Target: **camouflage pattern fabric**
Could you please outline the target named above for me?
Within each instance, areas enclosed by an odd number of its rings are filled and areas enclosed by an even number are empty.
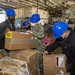
[[[38,24],[39,25],[33,26],[32,25],[31,30],[36,38],[37,44],[37,50],[41,51],[42,53],[45,49],[45,44],[43,38],[44,40],[44,29],[42,25]]]
[[[31,27],[31,30],[36,38],[37,44],[37,48],[35,49],[39,50],[39,64],[40,74],[43,75],[44,75],[43,72],[44,74],[43,69],[43,57],[42,53],[45,49],[45,44],[43,38],[44,40],[44,29],[42,25],[38,24],[38,25]]]
[[[44,75],[44,71],[43,62],[43,55],[40,51],[39,56],[39,66],[40,74],[43,75]]]
[[[4,50],[6,49],[0,49],[0,54],[3,56],[8,56],[8,53]]]

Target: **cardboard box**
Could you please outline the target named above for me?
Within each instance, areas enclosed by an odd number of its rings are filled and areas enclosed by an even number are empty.
[[[11,51],[10,53],[10,57],[21,60],[29,62],[28,63],[29,67],[32,74],[33,75],[35,75],[35,71],[38,72],[39,64],[38,51],[30,49],[26,49],[26,50],[15,51]],[[38,74],[37,73],[37,75],[38,75]]]
[[[66,72],[66,56],[63,54],[53,54],[49,55],[43,56],[44,70],[44,75],[64,75]]]
[[[5,45],[5,49],[12,50],[16,50],[30,48],[36,48],[37,44],[36,45],[36,40],[35,40],[33,35],[31,34],[26,33],[22,32],[20,32],[10,31],[6,33]]]

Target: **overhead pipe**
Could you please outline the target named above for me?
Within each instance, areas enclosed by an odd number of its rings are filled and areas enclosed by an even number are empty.
[[[38,0],[37,1],[37,15],[38,13]]]

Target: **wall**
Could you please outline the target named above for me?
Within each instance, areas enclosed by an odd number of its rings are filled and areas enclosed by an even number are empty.
[[[16,14],[16,18],[21,18],[25,17],[24,12],[24,8],[19,8],[15,9]]]
[[[16,13],[16,18],[20,18],[24,19],[22,18],[26,19],[27,17],[28,22],[32,14],[37,13],[37,8],[33,7],[29,7],[31,8],[19,8],[15,9]],[[43,10],[39,9],[38,10],[38,14],[40,14],[40,19],[41,17],[40,23],[41,21],[42,25],[47,22],[48,22],[48,20],[49,16],[48,11]]]
[[[48,19],[49,16],[48,11],[43,11],[45,10],[38,9],[38,14],[40,14],[40,17],[43,18]],[[37,13],[37,8],[32,8],[32,14],[35,13]]]

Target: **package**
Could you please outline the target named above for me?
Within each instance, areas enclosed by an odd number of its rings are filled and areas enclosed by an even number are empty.
[[[9,57],[5,57],[1,59],[0,60],[0,75],[31,75],[29,71],[28,65],[27,62],[21,60],[13,59]]]
[[[50,54],[52,55],[47,55],[43,56],[44,70],[44,75],[64,75],[66,72],[66,56],[63,54]]]
[[[12,50],[17,50],[29,48],[36,48],[37,44],[36,45],[36,40],[35,40],[33,35],[28,33],[21,32],[9,31],[7,32],[5,38],[6,36],[5,41],[5,49]]]
[[[10,57],[13,58],[25,61],[27,61],[28,64],[31,72],[33,74],[31,75],[35,75],[35,70],[37,73],[36,75],[38,75],[39,62],[38,53],[38,51],[37,50],[27,49],[25,50],[15,51],[11,51],[10,53]]]

